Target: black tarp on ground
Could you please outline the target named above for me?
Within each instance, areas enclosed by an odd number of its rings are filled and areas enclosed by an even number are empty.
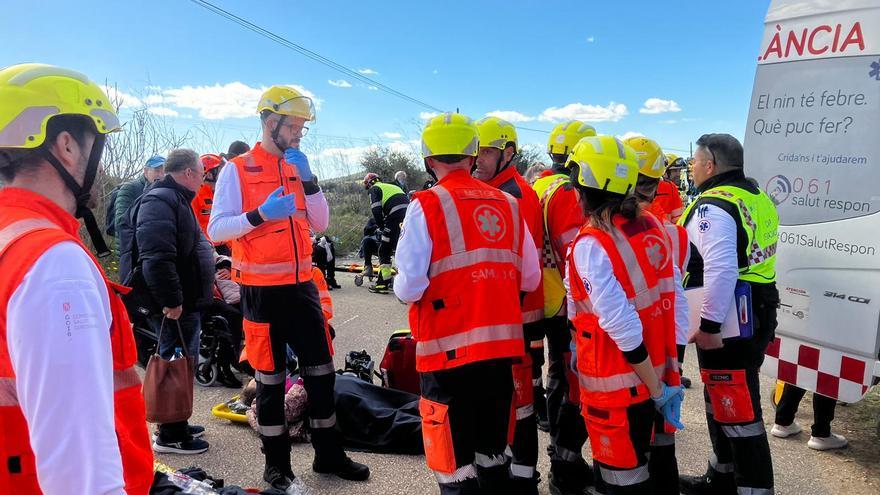
[[[371,384],[351,376],[337,375],[335,387],[335,397],[337,428],[341,431],[346,447],[353,450],[382,453],[409,454],[424,454],[421,427],[421,418],[419,414],[419,396],[398,390],[385,388]]]

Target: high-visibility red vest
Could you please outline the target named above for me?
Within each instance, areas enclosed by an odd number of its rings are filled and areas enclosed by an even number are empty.
[[[673,259],[677,266],[682,277],[684,276],[689,252],[689,241],[686,229],[683,227],[668,221],[663,221],[663,225],[671,244]]]
[[[674,183],[665,179],[661,179],[659,183],[656,195],[653,201],[646,209],[662,220],[669,221],[675,224],[684,211],[683,203],[678,189]]]
[[[442,179],[431,189],[415,193],[424,212],[432,247],[429,269],[429,285],[421,299],[411,306],[409,317],[412,333],[417,343],[416,368],[421,372],[444,370],[480,361],[524,355],[522,321],[520,308],[522,220],[517,202],[514,198],[469,176],[466,171],[455,171]]]
[[[196,218],[206,238],[210,240],[207,230],[208,224],[210,218],[213,202],[214,190],[206,184],[203,184],[192,201],[191,204],[193,210]]]
[[[295,193],[297,210],[294,216],[278,221],[266,221],[249,233],[231,242],[233,271],[232,279],[244,285],[259,286],[289,285],[310,281],[312,276],[312,248],[306,211],[305,193],[297,168],[265,150],[258,141],[251,151],[234,158],[231,162],[237,169],[242,197],[242,211],[247,212],[257,209],[274,190],[283,185],[285,195]]]
[[[335,353],[332,343],[332,337],[330,333],[330,321],[333,317],[333,306],[332,299],[330,295],[329,287],[323,274],[318,267],[313,266],[312,271],[312,280],[318,289],[322,311],[325,323],[325,332],[330,350],[331,356]]]
[[[530,232],[536,247],[540,249],[542,245],[544,236],[543,217],[541,206],[536,193],[517,171],[515,167],[510,166],[487,183],[501,190],[510,193],[517,199],[521,213]],[[522,304],[522,315],[524,324],[540,321],[544,318],[544,302],[543,277],[537,289],[526,294]],[[513,194],[510,189],[514,190],[519,194]]]
[[[79,222],[47,198],[27,190],[8,188],[0,189],[0,300],[6,302],[0,306],[0,461],[0,493],[35,495],[42,493],[37,478],[35,457],[29,442],[28,425],[18,402],[13,369],[7,344],[7,303],[37,260],[51,247],[62,242],[75,242],[91,255],[78,238]],[[127,312],[118,294],[129,290],[110,281],[104,276],[109,297],[113,322],[109,332],[113,361],[114,397],[100,397],[95,400],[112,400],[114,404],[115,428],[122,464],[126,492],[131,495],[146,495],[152,483],[153,473],[153,457],[147,428],[140,380],[134,368],[137,352]],[[64,424],[58,424],[59,448],[63,448]],[[40,315],[34,315],[34,331],[40,331]],[[96,267],[103,273],[97,261],[92,257]]]
[[[656,217],[645,215],[628,222],[620,216],[615,217],[613,230],[610,234],[589,225],[583,227],[575,240],[575,245],[582,237],[591,236],[598,240],[610,259],[615,276],[638,313],[643,327],[643,340],[658,377],[669,385],[678,385],[680,380],[675,341],[673,260],[669,239]],[[575,314],[569,316],[574,326],[577,350],[577,365],[582,411],[587,412],[587,405],[606,408],[623,407],[649,399],[650,393],[614,341],[599,325],[599,318],[593,311],[590,299],[592,288],[587,286],[573,263],[574,248],[568,254],[569,283]]]

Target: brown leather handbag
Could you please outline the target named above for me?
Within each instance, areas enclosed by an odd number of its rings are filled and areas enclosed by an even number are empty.
[[[158,343],[156,353],[149,358],[143,383],[143,392],[146,409],[146,418],[148,422],[161,424],[185,421],[192,417],[193,399],[194,357],[187,355],[186,345],[179,322],[175,319],[184,357],[179,359],[167,360],[158,355]],[[168,318],[163,318],[157,338],[157,342],[161,342],[161,334]]]

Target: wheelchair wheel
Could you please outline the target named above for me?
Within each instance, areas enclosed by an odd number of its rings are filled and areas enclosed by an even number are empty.
[[[363,285],[364,279],[363,275],[357,274],[359,275],[355,275],[354,280],[355,285],[359,287]]]
[[[216,364],[207,362],[204,362],[197,365],[195,377],[198,384],[204,387],[208,387],[212,386],[217,382],[218,376],[218,368]]]

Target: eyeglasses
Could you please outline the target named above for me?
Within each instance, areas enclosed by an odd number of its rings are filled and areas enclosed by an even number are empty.
[[[308,134],[309,128],[305,126],[299,127],[295,124],[285,124],[279,127],[285,127],[290,129],[292,133],[296,134],[300,137],[304,137]]]

